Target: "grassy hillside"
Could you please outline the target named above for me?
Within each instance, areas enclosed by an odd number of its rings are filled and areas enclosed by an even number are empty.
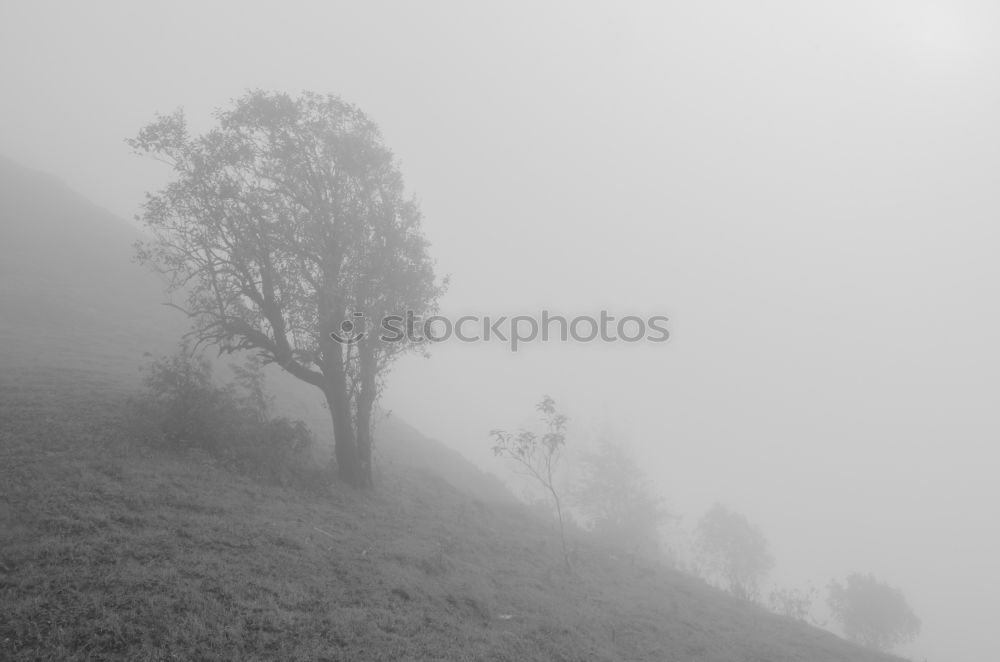
[[[6,373],[22,370],[75,374],[105,388],[132,389],[139,381],[138,368],[145,352],[160,354],[171,349],[186,327],[181,316],[161,305],[165,298],[161,279],[132,262],[132,243],[141,236],[131,225],[87,201],[54,178],[27,170],[0,157],[0,356],[0,365]]]
[[[112,422],[118,401],[72,385],[12,383],[0,376],[0,658],[15,660],[165,660],[169,659],[288,660],[628,660],[816,662],[885,662],[894,658],[867,653],[823,631],[776,617],[663,567],[622,561],[583,539],[575,541],[575,569],[563,570],[553,530],[518,506],[478,501],[417,469],[398,468],[386,477],[374,495],[336,486],[305,491],[266,487],[224,472],[199,459],[158,454],[132,443]]]
[[[151,359],[172,352],[188,326],[182,313],[161,304],[168,299],[160,277],[132,261],[134,243],[143,235],[131,224],[94,205],[53,177],[26,169],[0,156],[0,369],[11,382],[58,385],[72,382],[83,387],[81,392],[100,391],[128,394],[141,385],[140,367]],[[422,467],[484,499],[509,500],[513,499],[496,477],[482,472],[454,451],[412,429],[396,417],[383,421],[377,433],[377,460],[382,467],[397,464]],[[268,375],[281,413],[306,421],[318,436],[317,462],[329,459],[333,429],[320,392],[275,368]],[[222,381],[233,377],[220,361],[216,372]]]
[[[573,540],[575,569],[564,570],[552,527],[513,502],[498,480],[479,471],[457,454],[391,417],[378,427],[378,491],[366,494],[326,483],[299,490],[266,487],[222,471],[203,458],[159,454],[134,442],[118,423],[125,398],[137,388],[144,353],[168,353],[184,329],[184,320],[164,307],[161,282],[130,262],[135,230],[51,179],[0,160],[0,660],[138,660],[199,659],[254,660],[617,660],[820,662],[894,660],[866,653],[823,631],[780,619],[663,567],[621,561],[586,539]],[[278,381],[286,412],[307,419],[329,439],[329,423],[314,393],[290,380]]]

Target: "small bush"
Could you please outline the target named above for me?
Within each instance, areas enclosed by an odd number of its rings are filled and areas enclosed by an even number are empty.
[[[235,384],[220,386],[214,382],[211,362],[193,354],[183,345],[174,355],[153,361],[146,370],[145,392],[131,401],[131,433],[150,445],[174,451],[199,451],[207,454],[226,467],[262,480],[287,485],[307,471],[306,458],[313,441],[311,433],[303,422],[270,415],[272,399],[265,394],[263,370],[259,362],[250,359],[245,366],[234,368],[237,378]]]
[[[813,587],[806,589],[787,589],[776,587],[770,591],[766,605],[773,613],[803,622],[809,622],[822,626],[823,624],[815,621],[812,616],[812,608],[819,592]]]

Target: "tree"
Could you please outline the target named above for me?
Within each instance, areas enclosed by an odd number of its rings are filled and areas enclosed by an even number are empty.
[[[834,618],[841,623],[845,635],[850,639],[875,650],[886,651],[915,638],[921,630],[921,621],[913,612],[900,590],[878,581],[874,576],[856,573],[848,576],[845,583],[832,582],[829,588],[828,605]]]
[[[554,400],[546,394],[536,406],[536,410],[541,412],[547,431],[540,435],[532,431],[522,429],[516,435],[496,428],[489,433],[494,439],[493,449],[495,456],[509,459],[518,465],[544,488],[552,498],[556,510],[563,558],[567,568],[571,567],[566,539],[563,513],[561,499],[555,486],[554,475],[563,448],[565,444],[567,417],[557,412]]]
[[[719,504],[715,504],[702,518],[697,526],[695,544],[705,570],[710,574],[720,577],[731,594],[746,600],[756,600],[759,596],[759,582],[774,567],[766,539],[758,527],[750,523],[744,515],[731,511]]]
[[[433,267],[421,229],[421,215],[416,202],[405,197],[403,181],[393,154],[384,144],[378,129],[359,109],[334,97],[306,93],[295,99],[285,94],[253,91],[235,101],[232,109],[216,112],[217,126],[201,136],[190,136],[182,111],[158,118],[128,142],[137,153],[150,155],[171,165],[174,179],[161,191],[147,196],[141,217],[154,239],[137,247],[137,258],[167,275],[169,292],[185,294],[186,304],[175,306],[189,316],[197,344],[215,345],[221,354],[248,349],[322,391],[334,425],[336,467],[341,478],[357,486],[371,486],[371,414],[389,366],[401,353],[421,346],[425,340],[410,334],[388,340],[363,323],[389,313],[425,315],[433,312],[444,285],[435,283]]]
[[[587,454],[583,459],[584,475],[576,495],[576,502],[589,521],[590,527],[596,535],[634,552],[644,545],[655,548],[658,544],[659,526],[670,516],[661,501],[652,491],[646,483],[635,459],[623,445],[612,442],[608,437],[602,437],[595,452]]]

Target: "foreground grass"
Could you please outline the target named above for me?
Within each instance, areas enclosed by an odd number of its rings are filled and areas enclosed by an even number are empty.
[[[820,630],[783,620],[660,566],[618,561],[597,546],[577,544],[575,571],[563,571],[552,530],[520,508],[474,501],[425,473],[400,471],[372,495],[334,486],[311,490],[268,487],[222,471],[202,459],[171,456],[133,445],[113,424],[114,400],[103,401],[92,390],[34,391],[24,383],[0,383],[0,658],[15,660],[622,660],[815,662],[891,660],[854,647]]]

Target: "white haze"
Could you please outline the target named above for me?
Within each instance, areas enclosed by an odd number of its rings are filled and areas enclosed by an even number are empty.
[[[183,106],[197,129],[210,127],[210,112],[250,88],[332,92],[360,106],[380,125],[421,205],[440,271],[453,277],[443,308],[448,315],[562,313],[667,314],[672,337],[664,346],[530,345],[515,355],[501,345],[437,345],[430,360],[413,357],[396,366],[385,406],[493,471],[487,431],[523,422],[544,392],[566,406],[581,437],[609,424],[630,440],[648,473],[688,525],[717,500],[745,513],[764,528],[777,555],[777,579],[798,586],[868,570],[902,589],[924,623],[923,635],[905,653],[938,661],[977,662],[994,658],[1000,488],[997,478],[998,380],[1000,103],[997,5],[943,2],[553,4],[411,3],[4,3],[0,9],[0,153],[63,178],[76,189],[125,218],[135,215],[144,192],[166,181],[162,165],[133,157],[122,142],[157,113]]]

